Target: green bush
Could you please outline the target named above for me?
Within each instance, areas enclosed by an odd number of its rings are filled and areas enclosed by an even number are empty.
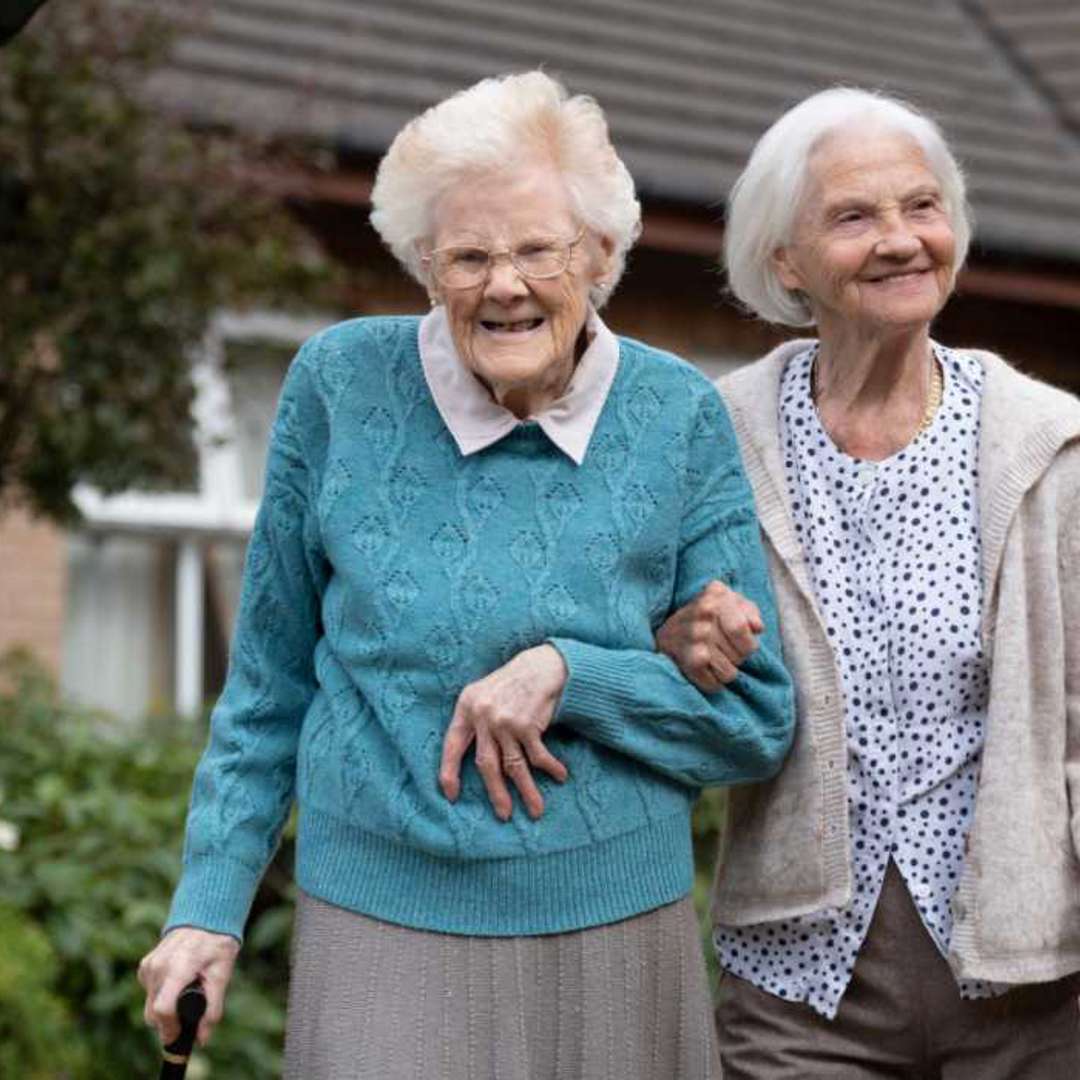
[[[50,680],[27,658],[10,657],[0,663],[0,947],[0,1076],[7,1080],[96,1080],[155,1075],[158,1044],[142,1020],[143,995],[134,975],[139,958],[155,945],[178,871],[183,822],[192,774],[206,732],[202,724],[159,720],[131,733],[106,717],[61,703]],[[291,829],[260,890],[222,1023],[190,1074],[217,1080],[241,1080],[279,1075],[292,901]],[[705,903],[716,838],[725,807],[723,792],[706,792],[695,807],[694,829],[698,866],[695,894],[706,944]]]
[[[719,836],[724,824],[727,808],[727,792],[723,789],[711,789],[703,792],[695,805],[692,818],[696,870],[693,897],[701,928],[701,938],[711,985],[715,988],[719,973],[711,940],[711,920],[709,914],[709,897]]]
[[[0,1075],[7,1080],[100,1080],[153,1075],[159,1058],[155,1037],[142,1020],[143,994],[135,978],[136,963],[156,942],[178,870],[184,816],[193,769],[206,732],[202,725],[159,721],[132,735],[102,716],[61,704],[50,681],[26,658],[9,658],[0,665],[0,886]],[[280,1063],[292,891],[284,865],[290,854],[287,842],[259,893],[247,942],[229,993],[226,1017],[192,1074],[224,1080],[277,1075]]]
[[[23,914],[8,906],[0,906],[0,1076],[45,1080],[60,1076],[80,1076],[85,1074],[86,1057],[66,1003],[55,991],[58,964],[55,952],[45,934]]]

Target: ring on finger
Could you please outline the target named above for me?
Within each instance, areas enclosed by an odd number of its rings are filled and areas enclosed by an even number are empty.
[[[510,770],[518,767],[524,764],[525,760],[523,756],[517,755],[510,756],[503,756],[502,763],[504,770]]]

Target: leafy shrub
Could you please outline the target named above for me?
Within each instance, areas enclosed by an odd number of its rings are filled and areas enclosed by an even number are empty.
[[[724,789],[711,789],[703,792],[695,805],[692,818],[696,870],[693,897],[701,928],[701,938],[711,985],[715,987],[719,973],[711,940],[711,920],[709,914],[709,896],[719,836],[724,824],[727,808],[727,795]]]
[[[58,965],[55,953],[45,934],[24,915],[12,908],[4,906],[0,908],[0,1076],[44,1080],[63,1075],[79,1076],[84,1074],[86,1059],[66,1004],[54,989]]]
[[[0,1042],[15,1061],[0,1057],[0,1075],[7,1080],[113,1080],[120,1076],[151,1076],[159,1059],[155,1037],[142,1020],[143,994],[135,978],[136,963],[156,942],[175,882],[191,777],[205,733],[201,724],[157,722],[136,733],[121,731],[105,717],[60,704],[49,680],[26,659],[14,658],[0,665],[0,848]],[[193,1074],[230,1079],[277,1075],[283,1026],[291,893],[283,850],[263,885],[228,1001],[226,1018]],[[66,1061],[57,1051],[72,1048]]]
[[[206,733],[202,724],[158,720],[134,732],[120,728],[109,718],[61,703],[49,678],[26,657],[8,657],[0,665],[0,1076],[7,1080],[98,1080],[153,1075],[158,1059],[157,1041],[142,1020],[143,994],[134,976],[138,961],[157,941],[178,871],[182,830],[192,773]],[[225,1019],[190,1074],[220,1080],[279,1075],[292,901],[291,830],[257,897],[245,944],[230,990]],[[707,943],[705,904],[716,840],[725,806],[723,792],[706,792],[695,807],[694,830],[699,869],[694,893]]]

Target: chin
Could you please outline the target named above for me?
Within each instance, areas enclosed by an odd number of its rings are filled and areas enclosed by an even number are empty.
[[[536,351],[531,350],[523,356],[520,351],[484,349],[475,354],[475,371],[486,381],[503,385],[512,386],[534,382],[554,363],[550,350]]]

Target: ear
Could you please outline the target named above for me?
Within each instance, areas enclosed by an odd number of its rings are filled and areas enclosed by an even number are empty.
[[[783,246],[774,250],[771,257],[772,264],[778,278],[783,286],[790,291],[804,290],[805,286],[803,278],[792,257],[792,252],[789,247]]]
[[[615,243],[613,239],[605,235],[601,235],[596,238],[593,263],[592,278],[594,284],[609,280],[615,268]]]
[[[430,270],[429,264],[425,261],[431,250],[431,243],[426,240],[415,242],[413,246],[416,258],[420,266],[421,284],[426,291],[432,307],[442,302],[440,287]]]

